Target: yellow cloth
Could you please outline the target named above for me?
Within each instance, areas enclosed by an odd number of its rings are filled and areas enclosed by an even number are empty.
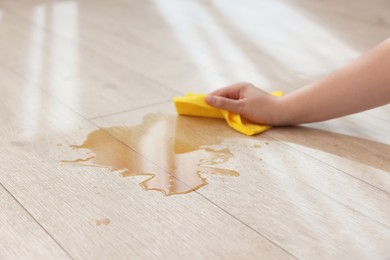
[[[205,117],[214,118],[224,118],[227,122],[229,126],[241,133],[248,135],[254,135],[262,132],[267,130],[271,128],[271,126],[265,125],[261,125],[255,124],[243,118],[238,114],[225,110],[215,108],[208,105],[205,100],[206,95],[202,94],[187,94],[186,96],[180,97],[175,97],[174,102],[176,110],[179,115],[185,115]],[[278,91],[270,93],[275,96],[282,96],[284,92]]]

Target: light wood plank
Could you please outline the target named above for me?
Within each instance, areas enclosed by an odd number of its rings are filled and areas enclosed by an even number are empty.
[[[0,163],[2,170],[0,181],[12,194],[68,253],[73,258],[81,259],[90,258],[105,259],[109,258],[122,259],[130,258],[151,259],[163,258],[178,259],[189,257],[200,259],[221,258],[293,258],[290,253],[282,249],[199,194],[193,193],[187,196],[174,196],[168,198],[157,192],[145,192],[138,184],[141,180],[132,178],[124,178],[117,174],[110,173],[108,169],[87,168],[59,164],[59,160],[75,158],[78,154],[66,145],[80,142],[86,134],[97,128],[37,88],[29,93],[24,92],[25,88],[35,86],[20,79],[14,74],[2,67],[1,87],[8,100],[2,104],[0,118],[5,118],[9,114],[13,114],[1,126],[1,131],[6,140],[1,143],[2,153]],[[139,157],[139,164],[146,165],[151,163]],[[33,98],[39,100],[30,107],[28,101]],[[129,149],[129,155],[137,156],[133,151]]]
[[[209,146],[219,144],[232,150],[235,158],[224,166],[237,171],[243,175],[236,178],[211,178],[211,184],[200,189],[200,193],[261,233],[300,258],[310,258],[314,257],[335,258],[351,257],[362,258],[375,256],[379,257],[388,256],[389,252],[387,245],[390,240],[390,214],[388,206],[390,202],[390,194],[351,176],[361,177],[353,171],[360,170],[359,165],[341,170],[337,168],[338,159],[332,167],[334,157],[324,155],[316,157],[310,149],[305,147],[305,143],[301,140],[301,149],[286,143],[290,138],[292,142],[303,139],[307,135],[307,131],[302,130],[301,136],[293,139],[301,129],[285,134],[277,134],[278,130],[272,130],[258,137],[245,137],[233,131],[222,120],[208,120],[196,118],[185,118],[175,122],[172,105],[168,104],[100,119],[94,121],[101,127],[107,127],[139,124],[153,113],[166,112],[159,115],[160,120],[155,121],[156,126],[166,119],[168,128],[164,131],[166,140],[160,140],[164,144],[174,144],[181,131],[187,133],[191,140],[199,139],[203,141],[199,145]],[[139,153],[163,167],[168,164],[148,153],[138,142],[144,139],[153,139],[153,135],[160,133],[144,130],[136,139],[120,139]],[[372,164],[367,168],[371,175],[371,179],[379,179],[384,182],[378,186],[387,189],[390,183],[387,172],[374,169],[378,165]],[[344,141],[346,146],[351,148],[349,152],[359,156],[353,145],[357,141],[350,137],[337,135],[339,142]],[[117,131],[107,128],[108,132],[118,138],[123,138]],[[380,152],[386,153],[388,146],[383,144]],[[311,130],[315,141],[315,134],[322,131]],[[262,145],[259,149],[253,148],[255,143]],[[367,244],[367,236],[373,242]],[[384,165],[390,166],[389,162],[385,160]],[[359,155],[364,157],[364,150]],[[152,125],[147,129],[153,129]],[[350,245],[345,243],[351,241]]]
[[[309,124],[304,128],[279,128],[266,136],[282,141],[307,154],[318,159],[331,166],[341,170],[382,190],[389,193],[390,177],[388,173],[390,170],[390,161],[387,155],[389,152],[390,136],[388,131],[390,124],[382,120],[372,116],[372,111],[319,123]]]
[[[96,117],[167,101],[178,92],[172,90],[165,85],[131,71],[114,60],[107,55],[101,55],[86,47],[80,45],[76,42],[49,32],[43,27],[36,25],[30,21],[22,19],[12,13],[4,14],[6,23],[5,28],[16,28],[17,41],[12,39],[7,40],[9,46],[0,49],[0,59],[3,64],[28,80],[35,83],[41,89],[50,94],[85,117],[90,118]],[[54,23],[55,17],[43,7],[38,6],[31,10],[32,19],[42,20],[50,24]],[[79,28],[67,29],[77,38]],[[12,25],[15,20],[18,26]]]
[[[223,121],[186,118],[176,118],[170,99],[175,95],[187,92],[208,92],[223,85],[242,80],[253,82],[267,90],[281,89],[288,92],[315,80],[351,60],[389,35],[389,6],[386,0],[362,1],[352,4],[348,0],[337,1],[281,0],[275,1],[235,0],[229,1],[131,0],[27,1],[0,0],[0,121],[1,173],[0,181],[27,211],[6,195],[5,199],[25,217],[14,219],[15,229],[6,229],[9,249],[3,252],[36,257],[37,249],[28,254],[29,244],[17,251],[17,242],[31,239],[40,234],[55,254],[64,252],[55,248],[60,244],[72,258],[253,258],[371,258],[390,259],[389,178],[389,105],[354,116],[296,128],[277,128],[253,138],[244,137],[228,128]],[[142,177],[124,178],[106,169],[57,164],[59,160],[79,158],[81,151],[71,151],[67,145],[82,142],[89,133],[101,127],[143,125],[144,116],[158,112],[160,116],[149,122],[152,126],[165,121],[167,134],[156,150],[173,144],[178,133],[186,141],[196,140],[198,145],[216,145],[230,149],[235,157],[220,166],[241,172],[239,177],[208,176],[208,185],[188,195],[164,197],[157,191],[144,191],[139,187]],[[141,139],[130,142],[108,129],[105,137],[117,144],[107,148],[114,153],[117,146],[128,145],[118,156],[122,161],[133,157],[138,167],[169,174],[171,162],[148,153],[137,146]],[[10,221],[14,212],[0,213],[0,220]],[[144,126],[139,136],[155,131]],[[20,230],[31,224],[33,228],[18,235]]]
[[[301,6],[313,12],[329,16],[331,15],[331,13],[341,16],[353,21],[357,21],[366,24],[370,24],[377,27],[389,28],[390,24],[390,19],[387,13],[390,7],[389,1],[383,0],[375,0],[374,2],[366,1],[361,1],[357,2],[352,5],[347,0],[337,1],[315,1],[317,2],[302,0],[288,2],[297,6]],[[326,24],[328,24],[332,21],[326,20]],[[354,42],[354,44],[361,44],[358,42]]]
[[[265,1],[261,2],[249,1],[244,5],[235,1],[216,1],[211,4],[195,1],[186,3],[181,1],[166,1],[162,4],[158,1],[148,1],[140,6],[134,1],[118,1],[117,5],[102,1],[81,1],[75,8],[70,8],[73,3],[61,8],[61,4],[47,3],[46,8],[55,13],[61,25],[35,20],[37,24],[55,33],[87,45],[98,52],[109,56],[129,68],[182,92],[198,90],[204,92],[232,82],[244,80],[253,82],[267,89],[279,88],[288,91],[308,83],[349,61],[387,36],[388,28],[378,26],[332,12],[323,12],[327,7],[326,3],[321,4],[322,9],[303,4],[299,8],[303,8],[304,14],[312,14],[307,19],[292,1]],[[335,35],[310,17],[323,15],[329,20],[337,20],[337,26],[347,35],[352,35],[359,46],[350,45],[343,42]],[[30,21],[33,5],[17,5],[13,10]],[[75,36],[70,32],[73,25],[63,22],[70,19],[77,23],[80,32]],[[283,15],[284,19],[274,18],[273,13]],[[108,15],[101,16],[99,10],[106,10]],[[141,19],[140,16],[153,17],[153,19]],[[318,41],[327,43],[326,49]],[[110,35],[102,39],[101,34]],[[198,32],[198,26],[204,33]],[[343,12],[349,10],[344,7]]]
[[[2,209],[0,215],[1,236],[0,251],[0,258],[3,259],[54,259],[71,259],[56,241],[53,240],[50,236],[22,206],[0,185],[0,202]],[[3,170],[3,166],[0,166],[1,172]]]
[[[385,113],[385,112],[388,107],[384,107],[382,108],[378,108],[377,113],[377,117],[373,116],[374,111],[369,111],[356,114],[340,118],[317,123],[309,124],[313,128],[327,130],[337,133],[367,140],[386,145],[390,145],[390,138],[388,129],[390,122],[381,118],[381,112]],[[370,149],[369,147],[366,148]]]

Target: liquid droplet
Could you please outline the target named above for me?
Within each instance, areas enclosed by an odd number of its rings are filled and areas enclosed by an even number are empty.
[[[100,226],[104,225],[105,226],[109,224],[110,224],[111,221],[107,218],[102,218],[104,219],[97,219],[92,222],[96,225],[94,226]]]

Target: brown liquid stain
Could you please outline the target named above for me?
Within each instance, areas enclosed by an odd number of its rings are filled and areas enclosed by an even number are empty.
[[[95,226],[107,225],[110,224],[111,221],[107,218],[102,218],[104,219],[97,219],[92,222],[96,225]]]
[[[207,184],[205,174],[219,174],[227,176],[240,176],[237,172],[232,170],[220,168],[217,165],[229,161],[234,155],[226,148],[214,148],[224,139],[218,130],[225,126],[221,120],[186,117],[179,117],[175,115],[157,114],[151,114],[144,117],[143,122],[137,126],[125,127],[114,127],[101,129],[91,132],[82,145],[73,145],[73,149],[84,149],[89,152],[82,158],[61,162],[87,166],[107,167],[112,172],[119,172],[123,177],[134,176],[148,176],[140,184],[144,190],[156,190],[161,192],[166,196],[174,194],[184,194],[194,191]]]

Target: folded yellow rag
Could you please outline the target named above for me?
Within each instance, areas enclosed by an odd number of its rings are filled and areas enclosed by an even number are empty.
[[[262,132],[267,130],[271,128],[271,126],[265,125],[261,125],[255,124],[243,118],[238,114],[225,110],[215,108],[208,105],[205,100],[206,95],[202,94],[191,94],[181,97],[175,97],[174,102],[176,110],[179,115],[187,115],[204,117],[215,118],[224,118],[227,122],[229,126],[241,133],[248,135],[254,135]],[[275,96],[282,96],[284,92],[278,91],[270,93]]]

